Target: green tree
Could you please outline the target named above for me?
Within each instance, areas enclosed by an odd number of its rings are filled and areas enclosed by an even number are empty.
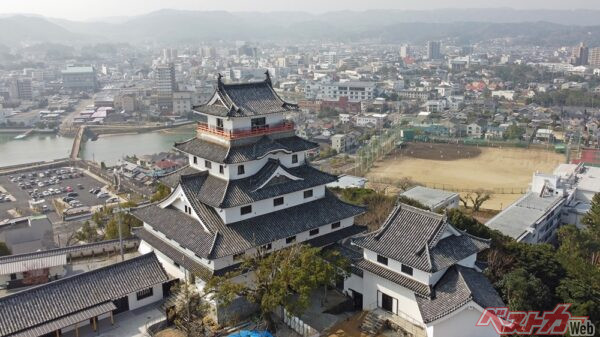
[[[5,242],[0,242],[0,256],[2,256],[11,255],[12,253],[10,249],[8,247]]]
[[[600,193],[598,193],[593,196],[590,209],[584,216],[581,221],[585,225],[587,226],[588,230],[587,229],[588,234],[593,235],[595,241],[600,241]]]
[[[281,306],[294,315],[299,315],[308,307],[312,291],[321,287],[334,284],[337,279],[347,274],[349,264],[340,256],[326,261],[320,250],[304,245],[295,245],[266,255],[259,251],[256,255],[246,257],[237,271],[229,273],[221,277],[214,276],[206,283],[205,292],[212,294],[217,303],[224,305],[230,304],[236,297],[241,296],[250,302],[258,305],[261,315],[270,331],[275,331],[271,313]],[[254,275],[252,284],[233,282],[232,278],[245,272],[250,272]]]
[[[165,198],[170,195],[171,191],[171,189],[167,186],[161,183],[159,183],[159,184],[156,191],[152,196],[150,201],[153,202],[159,201],[164,199]]]
[[[528,311],[533,310],[538,311],[549,306],[548,301],[550,291],[546,285],[538,278],[533,275],[522,268],[518,268],[505,275],[497,286],[502,290],[504,300],[512,311]]]
[[[173,321],[176,327],[180,330],[185,332],[187,336],[192,337],[199,336],[207,336],[204,332],[206,316],[210,308],[203,295],[199,293],[195,284],[188,282],[183,282],[172,286],[172,292],[174,295],[174,305],[173,310],[166,313]]]
[[[557,295],[566,303],[572,303],[571,312],[578,316],[589,316],[591,321],[598,327],[600,322],[600,242],[598,238],[597,223],[581,230],[572,225],[566,226],[560,229],[558,234],[560,245],[556,256],[566,271],[567,276],[560,280],[560,284],[557,289]],[[590,225],[595,213],[598,199],[594,197],[592,208],[588,214],[587,220]]]
[[[76,232],[75,237],[78,241],[81,241],[90,243],[95,242],[100,240],[100,236],[97,231],[97,227],[96,226],[92,226],[89,221],[85,221],[80,229]]]
[[[516,125],[517,124],[511,124],[511,125],[507,127],[506,131],[503,134],[504,139],[515,140],[521,139],[521,138],[525,133],[525,129]]]
[[[119,237],[119,229],[118,222],[116,217],[112,217],[108,222],[105,228],[105,234],[104,238],[105,240],[109,240],[118,239]],[[122,236],[123,238],[127,238],[131,236],[131,233],[129,228],[127,224],[121,222],[121,230]]]

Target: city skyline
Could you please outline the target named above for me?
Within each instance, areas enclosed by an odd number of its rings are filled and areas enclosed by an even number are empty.
[[[596,10],[600,9],[600,3],[587,0],[576,0],[568,2],[553,0],[549,1],[535,0],[525,2],[513,0],[494,0],[483,2],[479,0],[467,0],[455,1],[450,5],[444,0],[428,0],[416,2],[385,0],[377,0],[366,3],[358,0],[321,2],[314,0],[305,1],[301,4],[268,0],[255,1],[251,2],[240,0],[229,0],[218,2],[183,0],[166,1],[162,0],[152,0],[148,1],[134,0],[124,2],[115,0],[99,1],[85,1],[61,0],[50,2],[40,0],[17,1],[0,5],[0,15],[31,14],[77,21],[95,21],[142,15],[163,9],[171,9],[205,11],[211,11],[218,10],[252,12],[302,11],[317,14],[334,11],[342,11],[346,10],[359,11],[379,9],[412,10],[430,10],[450,8],[462,9],[473,8],[513,8],[519,10],[533,10],[537,9],[552,10],[570,10],[583,9]]]

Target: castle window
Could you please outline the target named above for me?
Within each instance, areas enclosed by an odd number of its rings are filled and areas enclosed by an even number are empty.
[[[241,214],[241,215],[245,215],[251,213],[252,211],[252,206],[250,205],[246,205],[248,206],[244,206],[240,208]]]
[[[284,201],[284,197],[280,197],[273,199],[273,204],[275,207],[278,206],[283,205]]]
[[[212,168],[212,163],[210,161],[206,160],[205,159],[204,164],[205,168],[210,169]]]
[[[198,159],[195,155],[193,158],[193,163],[196,164],[197,164],[197,159]]]
[[[341,223],[340,222],[336,222],[331,224],[331,229],[336,229],[340,227],[341,225]]]
[[[145,298],[150,297],[153,295],[153,288],[148,288],[137,292],[136,295],[136,297],[138,301]]]
[[[238,168],[238,175],[242,175],[245,174],[245,169],[244,165],[239,165]]]
[[[296,242],[296,236],[292,236],[287,238],[286,239],[286,244],[292,244],[292,243]]]
[[[378,254],[377,257],[377,262],[384,265],[388,265],[388,258]]]
[[[292,157],[292,163],[298,163],[298,156],[297,154],[293,154]]]
[[[309,235],[312,236],[319,234],[319,228],[314,228],[316,229],[313,229],[309,231]]]
[[[408,275],[412,276],[413,274],[413,268],[409,266],[402,264],[401,268],[401,272]]]
[[[220,174],[224,174],[224,167],[223,165],[219,165],[219,170]]]
[[[312,189],[304,191],[304,196],[305,200],[307,198],[309,198],[313,196],[313,190]]]

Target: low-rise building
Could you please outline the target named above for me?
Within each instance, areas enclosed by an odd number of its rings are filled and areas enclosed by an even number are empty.
[[[346,136],[342,134],[336,134],[331,137],[331,143],[332,149],[333,149],[338,153],[342,153],[346,151]]]
[[[561,164],[554,170],[553,174],[534,173],[530,191],[487,222],[486,226],[498,230],[504,234],[511,237],[520,242],[532,243],[551,242],[556,238],[556,231],[562,224],[573,224],[582,227],[581,219],[590,209],[593,195],[600,192],[600,168],[584,166],[582,162],[581,164]]]
[[[458,208],[460,200],[460,197],[458,193],[436,189],[429,188],[421,186],[417,186],[400,194],[401,195],[417,201],[426,206],[431,210],[435,212],[445,209]]]
[[[115,314],[132,310],[160,301],[168,293],[163,290],[168,288],[168,283],[170,279],[153,252],[132,259],[28,289],[0,298],[0,308],[7,308],[0,317],[0,336],[59,336],[63,333],[74,330],[79,336],[79,329],[87,325],[92,325],[93,330],[97,332],[100,320],[110,321],[114,325]]]

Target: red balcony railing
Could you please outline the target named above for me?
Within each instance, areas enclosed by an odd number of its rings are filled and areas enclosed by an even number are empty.
[[[199,122],[197,128],[200,131],[208,133],[222,137],[230,140],[257,136],[274,133],[290,131],[294,130],[294,122],[286,122],[274,125],[269,125],[244,129],[227,130],[210,125],[206,123]]]

